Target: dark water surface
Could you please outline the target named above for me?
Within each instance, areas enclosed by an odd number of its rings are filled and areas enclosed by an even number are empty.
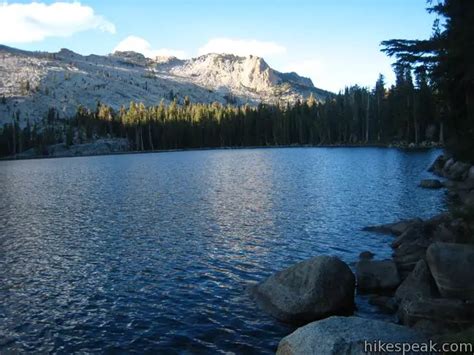
[[[424,171],[440,152],[405,152],[393,149],[367,148],[296,148],[284,149],[220,150],[0,162],[0,353],[21,352],[43,353],[98,352],[115,353],[274,352],[279,340],[293,330],[260,311],[245,293],[245,285],[262,279],[277,270],[318,254],[338,255],[347,262],[354,262],[362,250],[373,250],[380,259],[391,254],[387,244],[391,238],[360,231],[363,226],[417,216],[426,218],[444,209],[442,192],[417,188],[419,180],[430,175]],[[359,314],[370,317],[372,312],[361,307]]]

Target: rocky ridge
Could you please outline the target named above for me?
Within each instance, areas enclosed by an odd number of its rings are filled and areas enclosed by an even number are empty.
[[[24,51],[0,45],[0,123],[10,122],[13,116],[18,113],[23,123],[27,120],[34,121],[41,119],[50,107],[55,107],[62,118],[74,115],[79,104],[95,110],[98,102],[109,105],[116,109],[123,105],[128,105],[132,100],[151,105],[157,104],[162,100],[169,102],[175,99],[181,104],[186,96],[193,102],[209,103],[214,102],[225,104],[291,103],[312,96],[317,100],[324,101],[330,93],[315,87],[310,79],[301,77],[295,73],[282,73],[270,67],[263,58],[254,56],[244,57],[220,54],[209,54],[186,60],[181,60],[174,57],[158,57],[153,60],[135,52],[116,52],[107,56],[91,55],[83,56],[64,48],[56,53]]]

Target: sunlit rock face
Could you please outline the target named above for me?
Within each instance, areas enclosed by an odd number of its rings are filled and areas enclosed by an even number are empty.
[[[310,79],[301,77],[295,73],[282,73],[270,67],[263,58],[253,56],[243,57],[221,54],[209,54],[186,60],[166,56],[153,58],[148,58],[139,53],[129,51],[113,53],[107,56],[92,55],[84,56],[63,48],[57,53],[24,51],[0,45],[0,123],[10,122],[14,114],[18,115],[22,123],[36,121],[44,117],[50,107],[57,108],[60,117],[69,117],[75,114],[77,108],[80,104],[94,110],[99,102],[109,105],[116,109],[133,101],[139,101],[151,106],[163,101],[177,100],[181,104],[186,96],[193,102],[217,102],[225,104],[291,103],[313,96],[316,100],[324,101],[330,93],[315,87]]]

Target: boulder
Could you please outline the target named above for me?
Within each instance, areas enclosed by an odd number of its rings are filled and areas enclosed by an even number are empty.
[[[419,252],[411,254],[401,257],[394,259],[398,269],[401,280],[405,280],[408,276],[414,269],[419,260],[423,259],[425,256],[425,251],[421,250]]]
[[[368,231],[387,234],[393,234],[397,236],[402,234],[407,228],[413,225],[420,224],[423,222],[420,218],[416,218],[412,219],[408,219],[393,223],[381,225],[364,227],[363,230]]]
[[[456,242],[456,235],[450,227],[449,229],[449,225],[445,225],[441,224],[434,230],[432,234],[433,238],[433,241],[444,242],[452,242],[450,243]]]
[[[428,170],[428,171],[439,174],[442,170],[447,160],[447,157],[443,155],[439,155],[433,163]]]
[[[434,216],[426,220],[423,224],[426,229],[431,230],[435,229],[439,224],[446,223],[450,221],[451,217],[450,213],[446,212]]]
[[[474,165],[470,167],[467,174],[467,179],[472,179],[474,182]]]
[[[400,283],[400,279],[396,265],[392,260],[375,261],[369,260],[362,260],[357,263],[356,269],[357,281],[357,287],[359,291],[364,292],[396,288]]]
[[[436,286],[430,272],[429,268],[424,260],[419,260],[414,269],[396,290],[394,298],[397,303],[401,303],[405,301],[416,300],[427,298],[432,298],[437,296]]]
[[[400,235],[395,239],[391,242],[391,247],[395,249],[399,247],[403,244],[412,242],[422,238],[424,238],[424,229],[422,224],[414,224],[409,227]]]
[[[458,243],[464,243],[468,241],[470,237],[470,231],[469,227],[465,221],[461,217],[456,219],[452,220],[447,223],[438,225],[436,229],[432,233],[431,241],[435,242]]]
[[[420,181],[420,187],[428,189],[438,189],[443,187],[443,183],[440,181],[436,179],[425,179]]]
[[[466,300],[474,300],[474,274],[473,270],[474,260],[474,245],[436,242],[429,247],[426,255],[428,265],[442,297],[455,298]]]
[[[446,188],[447,187],[465,192],[468,192],[474,189],[474,178],[466,178],[465,180],[461,181],[454,181],[448,180],[450,183],[448,187],[445,183]]]
[[[468,328],[461,331],[445,333],[441,334],[438,336],[433,338],[432,340],[438,343],[471,343],[474,348],[474,326]]]
[[[395,250],[393,254],[395,258],[405,256],[416,253],[421,250],[426,252],[426,250],[431,243],[431,241],[423,236],[412,240],[406,241],[400,244]]]
[[[412,241],[403,243],[398,247],[395,250],[393,254],[393,259],[396,264],[400,274],[403,279],[413,270],[418,261],[426,257],[426,251],[431,242],[428,238],[419,238]]]
[[[327,317],[331,315],[346,314],[353,311],[354,305],[355,277],[348,265],[336,257],[324,256],[317,256],[310,259],[296,264],[271,276],[263,282],[250,288],[251,295],[262,309],[281,321],[300,324]]]
[[[455,162],[453,158],[451,158],[447,160],[443,167],[442,172],[443,175],[446,176],[448,175],[449,170]]]
[[[474,190],[471,191],[463,196],[462,199],[461,198],[463,204],[470,207],[474,207]]]
[[[455,299],[437,298],[425,298],[423,299],[406,301],[401,304],[398,311],[399,318],[402,323],[409,326],[414,326],[421,321],[434,323],[434,328],[457,329],[464,329],[474,324],[474,303]]]
[[[367,260],[374,259],[372,258],[376,255],[375,254],[369,251],[364,251],[359,254],[359,259],[363,260]]]
[[[367,319],[356,317],[330,317],[330,318],[311,323],[298,329],[281,340],[278,346],[277,355],[304,355],[308,354],[329,355],[358,355],[373,353],[378,349],[372,348],[378,341],[384,343],[410,343],[427,341],[421,333],[415,330],[399,325],[378,320]],[[393,354],[398,353],[393,349],[382,349],[387,350],[386,354]]]
[[[446,171],[446,176],[451,179],[454,180],[464,180],[467,176],[470,166],[469,164],[458,161],[457,161],[449,167]]]

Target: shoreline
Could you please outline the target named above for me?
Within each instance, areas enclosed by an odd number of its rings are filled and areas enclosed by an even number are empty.
[[[94,154],[73,154],[43,155],[21,156],[22,152],[19,156],[10,156],[0,157],[0,161],[32,160],[43,159],[66,158],[103,156],[144,154],[161,153],[187,152],[198,151],[221,150],[246,150],[261,149],[314,148],[376,148],[397,149],[409,151],[424,151],[432,149],[444,149],[443,145],[436,144],[428,145],[421,145],[411,146],[407,144],[392,143],[388,144],[376,143],[370,144],[336,144],[314,145],[284,145],[262,146],[237,146],[215,147],[178,148],[174,149],[147,150],[141,151],[134,150],[118,151],[113,151]],[[73,145],[70,147],[77,147],[81,145]]]
[[[417,218],[396,221],[388,224],[364,227],[363,230],[374,234],[374,238],[382,234],[394,236],[389,245],[394,253],[387,259],[381,259],[369,250],[361,252],[354,273],[355,285],[348,283],[342,286],[354,291],[354,301],[363,296],[375,308],[376,314],[394,317],[389,321],[362,318],[358,316],[339,317],[340,305],[331,309],[324,317],[314,317],[279,342],[277,354],[296,354],[330,345],[334,348],[354,348],[365,354],[359,343],[365,341],[402,342],[423,344],[432,341],[441,344],[467,344],[474,348],[474,278],[472,271],[474,256],[474,165],[440,155],[432,164],[428,171],[447,180],[445,184],[434,178],[420,181],[419,188],[432,189],[447,188],[447,211],[424,220]],[[277,304],[281,296],[274,290],[291,287],[294,298],[308,293],[308,285],[297,281],[300,273],[332,273],[334,266],[324,269],[320,268],[315,261],[323,255],[296,264],[273,275],[255,287],[272,289],[272,293],[264,294],[263,301]],[[314,279],[314,290],[324,289],[331,294],[336,291],[324,280]],[[336,283],[340,282],[337,276],[329,280]],[[305,303],[298,310],[308,309]],[[317,302],[313,307],[322,307]],[[361,323],[367,328],[360,327]]]

